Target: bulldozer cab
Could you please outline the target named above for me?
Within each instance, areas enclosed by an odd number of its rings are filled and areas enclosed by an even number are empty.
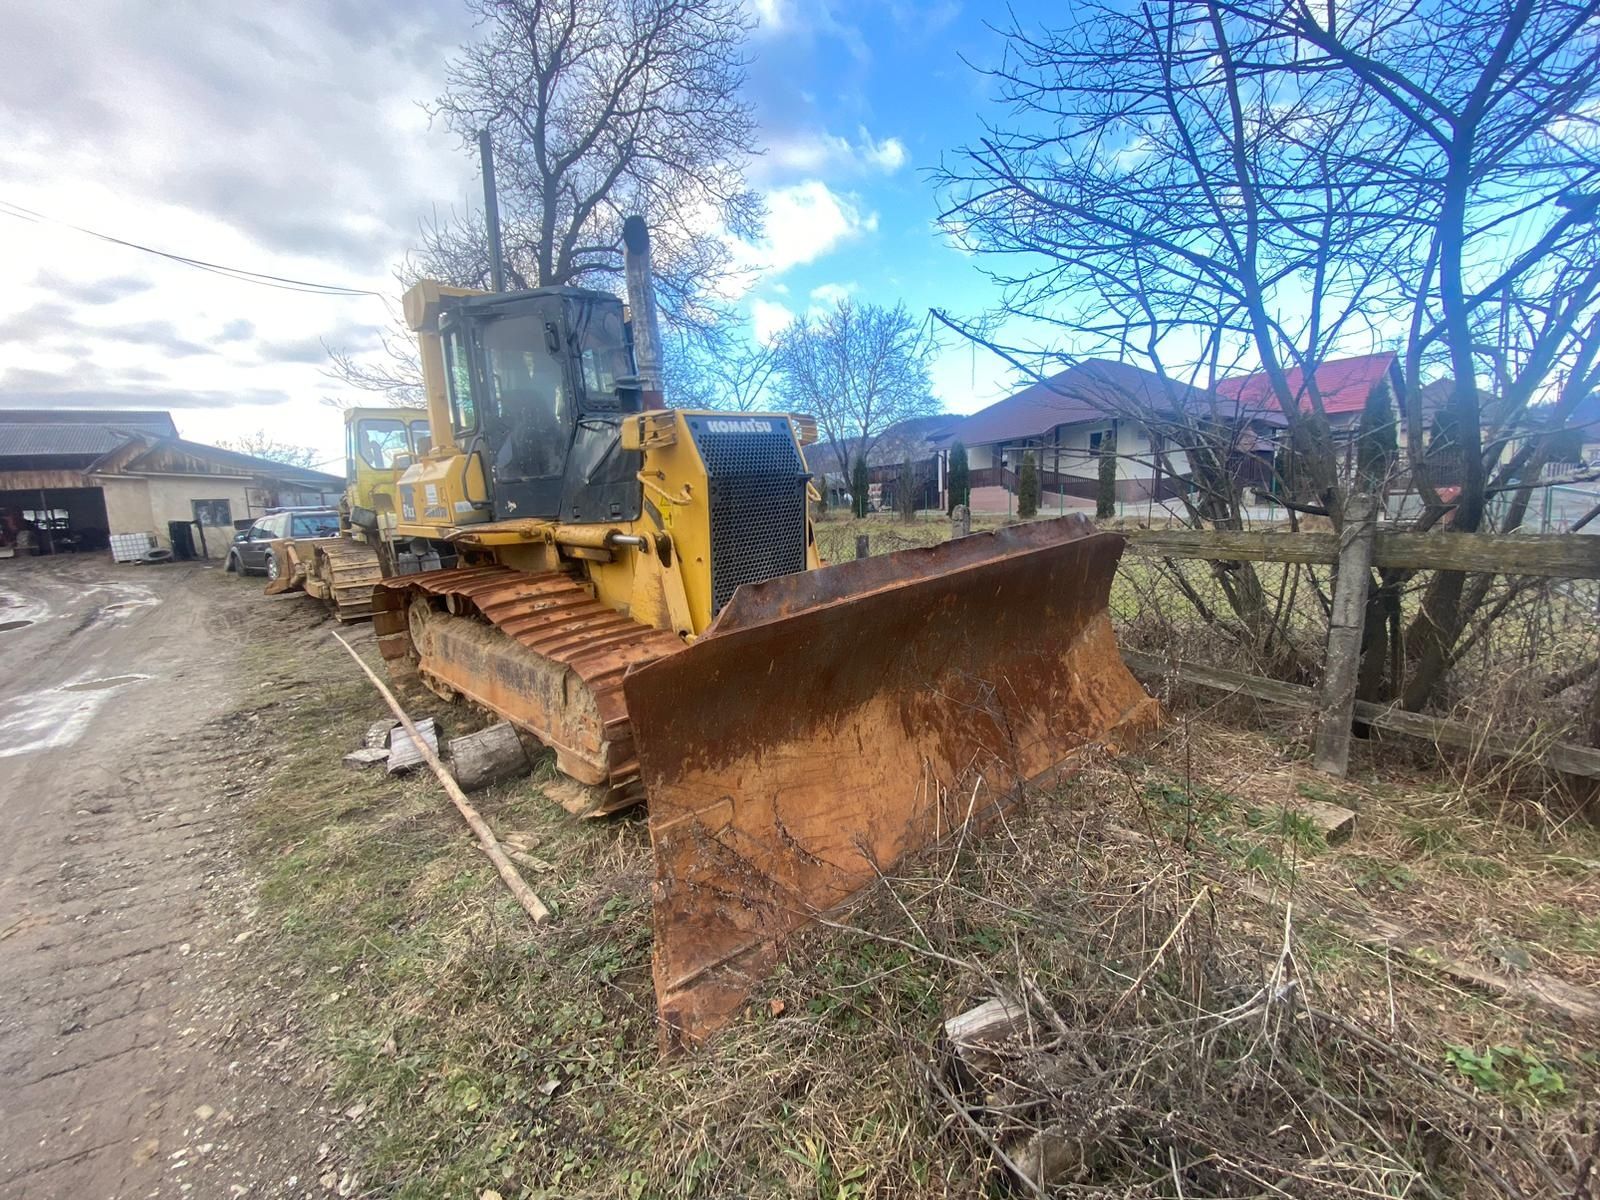
[[[345,413],[347,502],[351,507],[372,510],[382,507],[375,498],[380,489],[392,493],[394,485],[407,466],[429,448],[430,432],[427,414],[422,410],[365,407],[348,409]]]
[[[621,302],[609,294],[570,287],[451,298],[438,319],[454,441],[467,455],[477,455],[489,484],[493,520],[536,518],[570,523],[632,521],[641,516],[640,452],[622,449],[620,431],[624,415],[641,411],[641,398]]]

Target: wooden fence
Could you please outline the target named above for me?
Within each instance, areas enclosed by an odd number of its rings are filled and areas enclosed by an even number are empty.
[[[1247,532],[1152,530],[1127,530],[1130,555],[1141,558],[1320,565],[1333,567],[1333,593],[1327,609],[1326,656],[1319,685],[1308,686],[1184,659],[1181,645],[1162,655],[1126,648],[1123,655],[1137,674],[1150,678],[1175,674],[1187,682],[1315,713],[1315,762],[1319,769],[1341,777],[1347,769],[1353,722],[1493,755],[1535,757],[1551,770],[1600,780],[1600,748],[1556,740],[1530,747],[1526,738],[1505,736],[1469,723],[1357,700],[1356,693],[1368,589],[1373,567],[1577,580],[1600,580],[1600,535],[1515,535],[1393,532],[1377,528],[1377,503],[1369,497],[1355,497],[1341,533]]]

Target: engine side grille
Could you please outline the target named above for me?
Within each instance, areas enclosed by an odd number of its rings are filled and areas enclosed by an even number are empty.
[[[687,420],[709,476],[712,614],[718,614],[738,586],[806,569],[805,468],[787,422],[771,418],[696,416]]]

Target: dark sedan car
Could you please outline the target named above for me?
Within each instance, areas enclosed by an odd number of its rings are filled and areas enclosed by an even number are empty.
[[[340,536],[339,513],[332,509],[309,510],[282,511],[261,517],[248,528],[238,532],[229,551],[226,570],[242,574],[264,574],[271,578],[276,568],[276,560],[271,552],[271,542],[283,538],[306,539],[331,538]]]

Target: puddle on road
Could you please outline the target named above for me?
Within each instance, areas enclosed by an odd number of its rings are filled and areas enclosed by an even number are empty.
[[[12,620],[8,621],[0,622],[0,632],[5,632],[29,626],[35,622],[32,620]]]
[[[116,689],[151,678],[141,673],[78,681],[41,692],[0,702],[0,759],[67,746],[77,741],[88,728],[95,715]]]
[[[147,675],[131,674],[84,681],[62,686],[58,690],[66,692],[79,692],[107,690],[149,678]]]

